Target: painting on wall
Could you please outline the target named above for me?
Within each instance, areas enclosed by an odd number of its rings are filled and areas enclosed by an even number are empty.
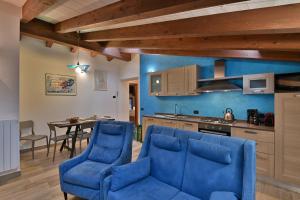
[[[96,70],[95,69],[94,74],[95,85],[94,87],[95,91],[107,91],[108,88],[107,83],[107,73],[106,71]]]
[[[77,94],[77,87],[76,76],[64,75],[51,74],[47,73],[46,75],[45,73],[45,83],[46,95],[68,96],[76,96]]]

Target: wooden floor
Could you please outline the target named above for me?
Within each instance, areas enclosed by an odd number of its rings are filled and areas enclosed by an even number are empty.
[[[63,195],[60,190],[58,172],[58,167],[59,163],[68,158],[68,152],[57,153],[56,161],[53,164],[52,159],[53,148],[51,148],[49,158],[46,157],[46,150],[44,149],[36,151],[36,159],[33,161],[31,158],[31,153],[29,152],[21,154],[21,163],[22,175],[19,177],[9,181],[4,185],[0,186],[0,200],[20,200],[18,199],[27,200],[64,200]],[[300,200],[300,194],[292,192],[282,189],[274,187],[274,186],[258,182],[257,185],[257,200]],[[139,153],[141,145],[135,142],[133,146],[133,158],[136,159]],[[69,200],[80,200],[79,198],[73,197],[70,196]]]

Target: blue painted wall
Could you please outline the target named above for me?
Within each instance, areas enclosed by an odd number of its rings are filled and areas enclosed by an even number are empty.
[[[196,64],[201,65],[202,78],[208,78],[213,77],[214,69],[214,58],[184,57],[176,56],[144,55],[141,55],[140,78],[141,96],[140,98],[142,111],[141,112],[141,116],[146,114],[151,115],[157,112],[163,112],[174,113],[174,105],[177,104],[180,106],[180,110],[182,114],[186,114],[193,115],[193,110],[199,110],[199,116],[219,117],[223,117],[223,110],[228,107],[233,108],[236,119],[246,119],[246,110],[253,108],[259,109],[260,112],[274,112],[274,95],[243,95],[242,92],[228,92],[208,93],[197,96],[167,97],[157,97],[148,95],[149,79],[147,72],[163,71],[169,68],[187,65]],[[277,74],[281,73],[300,72],[300,63],[285,62],[259,61],[248,60],[226,59],[226,76],[230,76],[273,72]]]

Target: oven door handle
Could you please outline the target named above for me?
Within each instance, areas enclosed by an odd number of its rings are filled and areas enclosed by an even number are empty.
[[[211,131],[200,129],[199,132],[211,134],[220,135],[225,136],[229,136],[225,133],[218,132],[212,131]]]

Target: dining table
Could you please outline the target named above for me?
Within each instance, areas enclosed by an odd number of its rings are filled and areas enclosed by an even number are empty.
[[[81,129],[81,126],[88,123],[95,123],[99,120],[78,120],[78,121],[73,123],[67,120],[63,120],[65,121],[60,121],[50,122],[50,124],[51,124],[58,128],[67,128],[66,134],[68,135],[70,134],[73,127],[75,127],[75,129],[74,133],[72,137],[72,141],[71,148],[68,146],[66,146],[66,140],[63,140],[63,142],[60,148],[60,151],[61,153],[64,148],[69,150],[70,152],[70,158],[73,158],[76,146],[76,142],[78,134]]]

